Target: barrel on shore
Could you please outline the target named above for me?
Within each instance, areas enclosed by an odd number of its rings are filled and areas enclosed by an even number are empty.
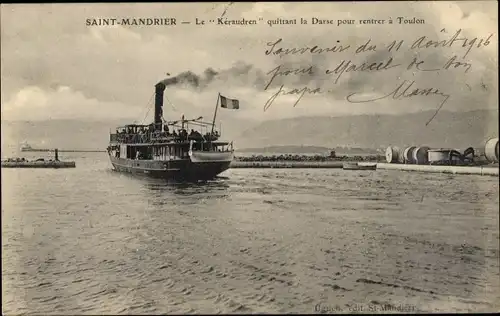
[[[407,164],[415,164],[416,162],[413,157],[413,155],[415,151],[417,148],[416,146],[409,146],[411,147],[407,147],[404,151],[404,162]]]
[[[399,148],[395,146],[389,146],[386,150],[385,154],[386,160],[389,163],[397,163],[399,160],[400,152],[400,148]]]
[[[484,151],[486,159],[491,162],[498,162],[499,160],[499,138],[491,138],[486,142]]]
[[[413,152],[413,153],[412,157],[415,164],[423,165],[428,163],[428,152],[430,148],[426,146],[420,146],[422,147],[417,147]]]

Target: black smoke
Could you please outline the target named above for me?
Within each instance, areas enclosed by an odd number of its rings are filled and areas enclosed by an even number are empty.
[[[256,87],[263,86],[265,79],[264,73],[259,69],[250,64],[241,61],[236,63],[228,69],[215,70],[211,67],[204,70],[201,74],[197,74],[191,71],[185,71],[173,77],[164,79],[160,82],[168,86],[180,86],[192,88],[199,90],[203,90],[215,81],[224,82],[235,82],[244,85],[248,85]]]

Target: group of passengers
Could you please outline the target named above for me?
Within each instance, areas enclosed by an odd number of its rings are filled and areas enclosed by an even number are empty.
[[[117,140],[122,142],[131,143],[149,143],[152,139],[173,138],[173,140],[181,142],[186,140],[205,141],[212,141],[218,139],[219,135],[217,131],[203,135],[199,132],[192,129],[190,133],[188,134],[187,130],[183,128],[177,131],[173,130],[171,133],[167,124],[163,126],[163,130],[156,131],[154,124],[150,124],[148,127],[141,126],[137,131],[130,127],[122,131],[117,130]]]

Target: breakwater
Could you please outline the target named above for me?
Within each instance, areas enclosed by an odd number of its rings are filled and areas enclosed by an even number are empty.
[[[415,172],[442,173],[454,174],[475,175],[482,175],[499,176],[499,168],[498,164],[494,165],[474,166],[457,166],[435,165],[419,165],[399,164],[381,163],[377,163],[377,169],[388,170],[417,171]],[[360,165],[364,165],[361,162]]]
[[[499,176],[499,171],[498,164],[491,164],[485,165],[483,161],[478,161],[474,164],[460,166],[454,165],[422,165],[399,163],[383,163],[385,156],[378,155],[368,156],[344,156],[340,157],[320,156],[281,155],[279,156],[262,156],[238,157],[231,163],[230,168],[278,168],[283,169],[287,168],[322,169],[342,169],[346,162],[356,162],[361,166],[368,166],[376,163],[377,169],[437,173],[461,174],[472,175],[482,175]]]
[[[342,169],[345,162],[376,162],[385,160],[385,156],[381,155],[357,156],[335,156],[335,157],[323,155],[275,155],[269,156],[257,155],[253,155],[248,157],[236,157],[229,167],[234,168],[307,168]]]
[[[372,162],[385,161],[385,155],[366,155],[362,156],[358,155],[346,156],[348,155],[340,156],[314,155],[295,155],[289,154],[287,155],[276,155],[266,156],[262,155],[242,156],[235,157],[235,161],[242,162],[295,162],[345,162]]]
[[[332,168],[336,168],[343,169],[343,162],[337,161],[245,161],[235,160],[231,163],[230,168],[323,168],[327,169]]]
[[[73,161],[1,161],[1,168],[52,168],[56,169],[61,168],[75,168],[77,164]]]
[[[75,168],[77,164],[73,161],[60,161],[58,156],[59,150],[55,148],[54,153],[55,155],[54,160],[50,159],[51,160],[45,160],[44,158],[40,158],[31,161],[24,158],[9,158],[1,162],[1,167],[4,168],[64,168]]]

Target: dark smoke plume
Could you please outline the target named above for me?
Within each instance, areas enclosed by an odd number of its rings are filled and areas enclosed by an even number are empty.
[[[268,69],[260,69],[251,64],[241,61],[237,62],[227,69],[217,70],[209,67],[200,74],[189,71],[183,72],[173,77],[160,81],[167,86],[183,86],[201,91],[213,83],[217,82],[234,86],[251,87],[259,91],[266,89],[271,93],[283,85],[288,89],[308,87],[311,89],[320,88],[324,91],[329,91],[330,98],[343,99],[348,93],[361,91],[372,92],[385,92],[387,85],[393,84],[393,81],[383,80],[384,76],[397,76],[397,70],[389,72],[349,71],[344,72],[339,80],[335,82],[337,75],[333,74],[327,75],[324,70],[334,70],[343,60],[359,68],[364,62],[368,65],[375,63],[384,63],[392,57],[396,59],[394,63],[410,62],[414,57],[411,51],[400,53],[396,57],[390,52],[383,50],[356,57],[348,55],[338,56],[334,58],[319,54],[304,56],[294,56],[277,59],[273,67]],[[439,64],[439,54],[435,53],[425,57],[428,64]],[[280,65],[279,71],[282,75],[276,75],[273,80],[274,69]],[[312,66],[311,72],[307,71],[292,73],[293,70],[301,69],[305,70]],[[422,73],[417,73],[408,78],[415,79]],[[268,85],[272,78],[272,83]]]
[[[166,78],[160,82],[168,86],[185,86],[202,90],[215,81],[226,82],[235,82],[256,87],[263,87],[266,79],[264,74],[261,70],[257,69],[252,65],[244,62],[237,62],[230,68],[217,71],[210,67],[205,70],[201,75],[196,74],[191,71],[185,71],[171,78]]]

